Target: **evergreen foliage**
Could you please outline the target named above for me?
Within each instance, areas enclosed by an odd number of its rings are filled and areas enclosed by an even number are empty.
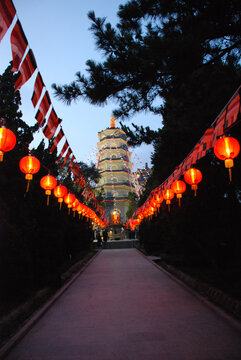
[[[238,62],[241,48],[240,25],[240,2],[236,0],[231,1],[223,0],[219,2],[218,11],[216,2],[212,0],[199,1],[161,0],[131,0],[119,8],[119,22],[115,28],[103,18],[96,17],[94,12],[89,12],[89,17],[92,22],[91,29],[94,35],[96,44],[105,57],[103,63],[97,63],[91,59],[87,61],[88,78],[78,72],[75,80],[69,85],[60,86],[54,85],[57,97],[68,103],[82,96],[94,104],[102,104],[113,98],[118,102],[119,108],[114,113],[116,117],[127,117],[136,112],[149,110],[157,114],[161,113],[166,100],[173,85],[178,81],[179,85],[197,69],[208,68],[221,62]]]
[[[128,219],[130,219],[137,208],[137,203],[138,199],[136,194],[133,192],[129,192],[128,196],[129,204],[128,211],[127,209],[126,215]]]
[[[1,204],[0,213],[0,278],[1,298],[0,315],[39,289],[47,287],[55,288],[61,285],[60,274],[79,259],[81,255],[90,249],[92,241],[92,230],[90,224],[85,219],[79,220],[78,217],[68,216],[66,206],[61,206],[63,210],[59,211],[59,205],[56,198],[51,195],[49,208],[46,204],[46,195],[40,185],[40,179],[50,171],[53,176],[60,176],[64,184],[68,184],[69,188],[75,190],[69,174],[65,176],[59,172],[59,167],[56,163],[56,150],[53,155],[49,155],[49,149],[45,149],[44,140],[31,152],[37,157],[41,164],[40,171],[34,175],[30,185],[30,192],[25,195],[26,181],[19,168],[19,160],[28,154],[28,147],[38,126],[28,126],[21,118],[22,114],[19,108],[21,101],[19,91],[14,91],[14,84],[16,75],[11,73],[11,64],[0,77],[0,117],[6,121],[6,126],[14,132],[17,137],[17,144],[13,150],[4,154],[4,159],[0,166],[0,200]]]
[[[122,124],[132,146],[139,145],[143,142],[154,144],[154,152],[152,158],[153,170],[151,178],[147,181],[147,188],[140,200],[139,205],[143,203],[152,189],[161,184],[185,158],[220,112],[241,83],[240,59],[241,45],[241,4],[239,0],[220,0],[217,4],[215,0],[130,0],[124,5],[120,5],[118,14],[119,18],[118,24],[114,27],[103,19],[96,17],[94,12],[89,13],[96,44],[104,57],[103,61],[98,63],[92,60],[87,61],[87,76],[77,72],[76,80],[69,85],[53,85],[57,97],[68,104],[81,97],[99,105],[114,100],[119,106],[112,114],[123,120],[142,111],[148,111],[156,114],[161,128],[155,132],[133,124],[134,132]],[[141,238],[146,250],[150,252],[164,253],[170,260],[177,256],[179,260],[178,266],[200,267],[202,273],[211,268],[216,270],[216,280],[224,276],[224,269],[231,274],[233,288],[240,288],[240,266],[241,246],[238,237],[240,230],[240,187],[241,181],[240,155],[235,163],[233,183],[229,184],[223,163],[214,158],[212,152],[197,164],[203,173],[203,179],[196,199],[190,191],[184,194],[181,210],[175,205],[169,214],[164,206],[158,216],[140,226]],[[241,141],[240,124],[231,129],[229,133]],[[236,290],[236,296],[241,296],[240,291]]]

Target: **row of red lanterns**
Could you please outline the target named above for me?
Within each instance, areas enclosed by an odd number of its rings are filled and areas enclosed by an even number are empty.
[[[58,198],[58,202],[60,203],[60,208],[61,210],[62,201],[66,203],[70,212],[71,207],[75,216],[75,211],[77,211],[79,215],[81,215],[86,217],[94,222],[99,226],[104,227],[105,225],[103,221],[97,216],[95,212],[85,205],[81,203],[75,196],[74,194],[69,193],[66,187],[62,185],[57,185],[57,181],[54,176],[49,174],[41,178],[40,182],[40,186],[44,189],[47,196],[47,205],[49,205],[49,197],[53,189],[54,196]],[[29,190],[29,186],[30,182],[33,178],[33,175],[37,173],[40,169],[40,163],[38,159],[31,155],[29,155],[22,158],[19,163],[20,170],[25,174],[25,178],[27,181],[27,185],[26,192],[30,191]],[[3,161],[3,157],[4,153],[10,151],[15,147],[16,141],[16,137],[14,133],[10,130],[4,127],[0,127],[0,162]]]
[[[184,177],[185,182],[180,180],[177,180],[172,183],[170,188],[163,191],[158,188],[146,207],[145,203],[139,210],[137,218],[129,220],[129,225],[133,231],[136,226],[140,224],[144,218],[152,216],[159,208],[161,203],[165,200],[168,207],[169,212],[170,208],[171,200],[174,198],[175,194],[179,201],[179,207],[182,195],[186,190],[186,183],[191,185],[191,186],[195,196],[197,191],[198,185],[202,180],[202,175],[201,171],[195,168],[191,168],[185,172]],[[240,151],[240,147],[239,143],[235,138],[231,137],[220,137],[217,141],[214,147],[214,153],[216,157],[225,162],[225,166],[229,171],[229,179],[231,183],[232,179],[231,169],[234,165],[233,159],[238,155]]]
[[[240,153],[240,146],[238,141],[232,137],[220,137],[214,147],[214,153],[217,157],[225,162],[225,167],[229,169],[229,174],[230,182],[232,179],[231,169],[234,164],[233,159]],[[20,160],[20,170],[25,173],[25,177],[28,181],[27,190],[29,189],[29,183],[33,175],[39,171],[40,167],[40,163],[38,159],[32,156],[26,156]],[[5,127],[0,127],[0,161],[2,161],[4,152],[12,150],[16,143],[16,138],[13,132]],[[170,203],[175,193],[179,201],[179,207],[182,194],[186,189],[186,185],[182,180],[177,180],[172,184],[171,188],[166,190],[163,194],[163,198],[165,199],[168,206],[170,209]],[[196,196],[197,185],[202,179],[202,175],[199,169],[191,168],[184,173],[184,180],[191,185]],[[47,196],[51,195],[51,191],[56,187],[57,183],[56,179],[48,175],[41,180],[42,184],[41,185],[46,191]],[[64,196],[60,195],[56,195],[61,207],[61,203],[66,196],[66,203],[70,206],[74,201],[70,194],[65,194]],[[155,202],[152,198],[154,207],[149,205],[151,211],[146,211],[149,216],[155,207]],[[156,199],[157,206],[164,200],[160,198],[159,201]],[[55,194],[60,194],[61,190],[59,189]],[[134,223],[131,219],[130,223]]]

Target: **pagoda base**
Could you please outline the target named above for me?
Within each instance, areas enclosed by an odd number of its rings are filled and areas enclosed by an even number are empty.
[[[129,239],[126,239],[122,240],[116,240],[105,242],[103,242],[102,247],[104,249],[119,249],[134,248],[138,248],[140,247],[139,240]]]
[[[125,240],[126,236],[125,230],[123,225],[121,224],[112,224],[108,226],[108,239],[111,240]]]

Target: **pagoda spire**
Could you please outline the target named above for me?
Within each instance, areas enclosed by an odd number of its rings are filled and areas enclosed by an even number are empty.
[[[110,120],[110,126],[111,128],[115,128],[116,127],[115,118],[112,116]]]

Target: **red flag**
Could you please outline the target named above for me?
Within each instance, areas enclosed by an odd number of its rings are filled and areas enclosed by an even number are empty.
[[[190,168],[191,166],[191,157],[189,156],[187,156],[183,162],[183,166],[184,172]]]
[[[39,124],[40,127],[43,123],[45,117],[48,111],[51,104],[51,101],[49,96],[48,91],[46,91],[40,103],[38,112],[36,113],[35,117]]]
[[[82,187],[84,187],[86,183],[86,182],[82,174],[80,174],[79,181],[79,185]]]
[[[42,77],[40,73],[38,72],[37,76],[35,81],[33,94],[31,100],[33,104],[33,105],[35,108],[40,98],[43,88],[45,85],[42,79]]]
[[[61,128],[57,136],[54,138],[53,143],[50,149],[49,153],[52,154],[55,149],[62,138],[63,138],[64,134],[62,128]]]
[[[67,149],[68,149],[69,145],[67,141],[67,139],[65,143],[66,144],[64,144],[59,156],[56,162],[58,163],[61,159]]]
[[[30,48],[19,70],[20,71],[20,75],[16,81],[15,84],[15,91],[19,89],[25,82],[27,82],[34,72],[37,66],[36,63],[33,53],[31,49]]]
[[[178,168],[177,166],[173,173],[174,180],[178,180],[181,175],[181,167],[179,164]]]
[[[51,139],[54,135],[56,131],[58,126],[61,122],[62,120],[58,118],[56,113],[54,109],[52,108],[51,112],[48,119],[47,124],[43,130],[43,132],[46,138]]]
[[[43,116],[44,117],[45,117],[48,111],[51,104],[51,102],[48,91],[46,91],[43,97],[39,106],[39,109]]]
[[[84,188],[83,192],[82,193],[83,197],[87,200],[88,196],[89,193],[87,188]]]
[[[71,160],[69,164],[68,171],[67,172],[69,173],[73,167],[74,163],[75,158],[76,159],[74,155],[73,154]]]
[[[90,191],[88,197],[88,201],[90,201],[93,197],[94,195],[92,191]]]
[[[212,142],[214,129],[212,128],[210,128],[206,130],[201,140],[202,147],[200,152],[199,154],[199,158],[201,158],[205,156],[208,150],[212,148]]]
[[[20,21],[18,20],[13,29],[11,35],[11,39],[10,37],[12,51],[13,63],[12,71],[14,72],[18,71],[20,64],[22,60],[28,44],[27,40],[21,25]]]
[[[166,181],[167,181],[167,188],[169,189],[170,188],[172,183],[174,180],[174,173],[172,173],[168,178]]]
[[[199,158],[199,152],[201,151],[202,147],[202,146],[200,142],[199,143],[198,142],[192,151],[189,156],[190,160],[190,165],[192,165],[196,163]]]
[[[221,135],[223,134],[223,130],[225,122],[226,116],[226,109],[218,118],[215,123],[214,128],[213,137],[212,146],[213,148],[218,139],[217,138]]]
[[[72,153],[72,150],[69,148],[65,157],[61,166],[62,169],[63,167],[66,163],[68,159]]]
[[[76,164],[75,164],[72,170],[72,172],[74,179],[75,183],[77,180],[79,175],[81,175],[80,172],[79,166]]]
[[[15,8],[11,0],[1,0],[0,3],[0,41],[2,40],[9,27],[11,24],[16,12]]]
[[[35,118],[39,124],[40,128],[43,123],[44,119],[45,118],[41,115],[43,114],[39,111],[41,110],[38,110],[35,116]]]
[[[240,96],[238,93],[237,95],[231,102],[228,107],[227,112],[225,124],[225,128],[231,126],[237,120],[238,114],[240,110]]]

